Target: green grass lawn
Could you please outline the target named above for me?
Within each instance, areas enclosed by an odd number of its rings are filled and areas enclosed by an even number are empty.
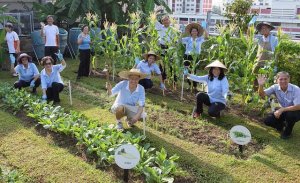
[[[218,120],[207,118],[195,121],[201,125],[199,126],[211,125],[224,131],[228,131],[233,126],[239,124],[248,127],[256,141],[263,143],[265,145],[263,149],[257,153],[253,154],[246,160],[238,158],[232,155],[224,154],[211,150],[210,145],[199,145],[184,138],[178,138],[174,135],[168,133],[163,133],[153,128],[147,128],[147,139],[158,148],[165,147],[170,154],[177,153],[180,157],[179,164],[196,177],[198,182],[300,182],[299,174],[300,172],[300,156],[298,152],[300,151],[300,126],[296,123],[293,133],[293,137],[288,140],[284,140],[280,139],[278,133],[267,127],[244,117],[230,113]],[[77,70],[78,65],[78,61],[68,60],[68,66],[62,74],[66,81],[70,79],[78,88],[74,88],[73,95],[73,107],[69,104],[67,92],[62,95],[62,106],[68,109],[79,111],[91,118],[96,119],[101,123],[115,123],[113,115],[108,110],[114,99],[107,97],[105,89],[105,79],[95,78],[83,78],[75,83],[76,74],[73,72]],[[189,114],[194,104],[183,102],[156,94],[147,93],[147,111],[159,111],[161,116],[167,112],[172,111],[174,120],[179,120],[185,118],[184,123],[195,122],[191,118]],[[35,163],[19,164],[19,168],[27,174]],[[7,72],[0,72],[1,82],[7,81],[11,83],[13,80]],[[0,123],[0,127],[4,132],[9,131],[13,127]],[[22,144],[14,143],[14,146],[23,148]],[[37,141],[42,140],[48,141],[43,137],[37,137]],[[141,131],[140,123],[134,131]],[[14,117],[10,115],[6,118],[18,120]],[[18,156],[18,152],[12,152],[13,156]],[[68,154],[68,152],[59,148],[59,150]],[[22,135],[30,135],[30,133],[22,133]],[[33,133],[32,129],[26,129]],[[7,133],[5,136],[10,137]],[[12,159],[11,162],[16,162]],[[51,178],[56,181],[53,177]],[[151,121],[146,122],[151,123]],[[223,140],[228,141],[228,139]]]

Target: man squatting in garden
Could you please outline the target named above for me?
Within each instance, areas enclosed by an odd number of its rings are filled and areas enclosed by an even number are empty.
[[[300,120],[300,88],[297,86],[290,83],[290,77],[289,73],[285,72],[279,72],[276,76],[277,83],[268,88],[264,90],[263,87],[266,81],[266,76],[260,74],[257,79],[259,85],[258,92],[261,97],[269,96],[273,94],[276,96],[281,107],[274,112],[269,115],[264,121],[265,124],[274,128],[281,133],[281,138],[286,139],[290,137],[292,132],[293,127],[296,122]]]
[[[131,127],[140,119],[143,112],[143,109],[145,105],[145,91],[144,87],[138,84],[139,80],[145,78],[146,74],[141,73],[139,69],[132,69],[129,71],[121,71],[119,74],[120,77],[127,80],[122,81],[117,84],[112,88],[111,84],[107,82],[107,86],[106,86],[108,94],[111,96],[118,95],[111,109],[113,113],[115,113],[116,118],[117,122],[117,129],[122,130],[123,128],[121,118],[125,116],[127,117],[127,126]]]

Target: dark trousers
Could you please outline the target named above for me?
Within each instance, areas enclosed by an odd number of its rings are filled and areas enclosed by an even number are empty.
[[[292,130],[296,122],[300,120],[300,111],[289,111],[287,112],[283,112],[280,117],[281,118],[276,118],[274,114],[274,113],[269,114],[264,121],[264,123],[268,126],[270,126],[280,131],[283,130],[283,135],[289,136],[292,132]]]
[[[184,58],[184,60],[187,60],[192,61],[193,59],[194,58],[190,55],[186,55],[185,53]],[[193,87],[196,88],[197,86],[197,82],[194,81],[190,82],[192,81],[188,79],[187,81],[190,86],[191,86],[191,83],[193,83]],[[191,64],[189,63],[190,64],[186,63],[188,64],[183,66],[188,66],[189,68],[190,73],[192,70]]]
[[[143,89],[148,89],[153,87],[153,83],[151,79],[141,79],[139,82],[139,84],[143,86],[145,88]]]
[[[51,56],[54,61],[53,65],[55,65],[57,61],[57,56],[54,54],[58,52],[58,47],[56,46],[45,46],[45,56]]]
[[[19,80],[14,83],[14,88],[19,89],[26,87],[29,87],[31,82],[33,79],[33,78],[28,82],[27,82],[23,80]],[[41,82],[40,78],[38,78],[35,82],[35,86],[33,87],[32,92],[36,92],[36,88],[40,86]]]
[[[161,70],[162,79],[163,81],[166,80],[167,76],[166,70],[165,66],[164,66],[161,64],[159,64],[160,72]],[[164,45],[160,45],[162,50],[164,50],[165,53],[167,52],[168,46]],[[174,73],[174,82],[178,82],[176,81],[178,80],[176,75]],[[173,69],[171,65],[170,67],[170,70],[171,74],[173,73]],[[165,57],[165,55],[166,54],[161,54],[162,57]],[[172,63],[172,59],[170,59],[171,64]]]
[[[220,111],[225,109],[225,104],[218,102],[211,103],[209,97],[206,93],[199,92],[196,96],[196,112],[200,114],[203,113],[203,104],[209,106],[208,113],[210,116],[215,117],[220,117]]]
[[[49,101],[53,100],[55,102],[60,102],[59,93],[63,90],[64,86],[62,83],[53,82],[51,86],[52,87],[47,88],[46,92],[47,98]]]
[[[84,49],[79,49],[79,53],[80,63],[78,70],[78,75],[77,77],[85,76],[89,76],[90,68],[90,56],[91,54],[90,49],[82,50]]]

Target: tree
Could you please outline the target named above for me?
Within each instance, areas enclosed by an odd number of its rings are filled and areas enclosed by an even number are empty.
[[[62,18],[72,22],[81,17],[85,17],[86,13],[92,12],[97,14],[102,21],[106,19],[111,22],[115,22],[118,24],[123,24],[128,23],[129,19],[129,15],[130,13],[139,11],[142,12],[143,17],[148,16],[151,11],[153,11],[155,5],[161,5],[165,7],[167,11],[171,11],[163,0],[56,0],[53,5],[41,5],[37,3],[34,4],[34,9],[39,13],[40,17],[45,17],[46,13],[54,15],[58,18],[62,19]]]
[[[248,27],[248,23],[251,19],[253,16],[253,14],[250,14],[250,10],[252,3],[252,1],[246,0],[234,0],[231,4],[227,4],[225,5],[226,9],[224,16],[228,18],[230,23],[234,23],[235,24],[244,32],[246,32]]]

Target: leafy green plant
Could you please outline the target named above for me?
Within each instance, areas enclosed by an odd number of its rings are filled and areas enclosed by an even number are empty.
[[[41,100],[32,96],[24,90],[17,90],[8,85],[4,85],[0,87],[0,97],[7,108],[17,111],[24,110],[28,116],[34,119],[46,129],[56,132],[65,134],[76,138],[78,141],[77,145],[83,145],[87,148],[87,152],[97,156],[97,163],[101,166],[109,166],[114,163],[114,157],[115,151],[121,144],[132,144],[136,146],[141,154],[141,160],[139,165],[134,169],[139,173],[145,175],[147,180],[154,180],[158,182],[166,182],[166,180],[170,181],[177,170],[177,165],[175,162],[178,158],[178,156],[174,155],[168,158],[165,150],[157,151],[155,153],[154,148],[151,148],[149,144],[144,144],[145,136],[138,134],[133,134],[130,132],[123,133],[115,129],[114,125],[107,125],[99,126],[97,122],[89,119],[83,115],[74,111],[67,113],[61,106],[52,106],[52,104],[43,103]],[[152,177],[156,171],[156,177]]]

